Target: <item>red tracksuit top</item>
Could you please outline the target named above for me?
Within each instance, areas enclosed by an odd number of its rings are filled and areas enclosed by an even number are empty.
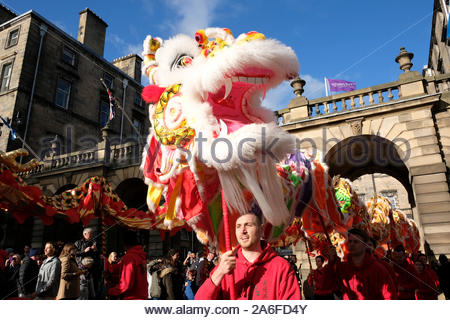
[[[413,263],[408,257],[401,265],[394,263],[393,266],[397,283],[398,289],[398,299],[403,300],[415,300],[415,290],[419,288],[418,273]]]
[[[338,287],[342,292],[344,300],[386,300],[397,299],[397,294],[395,285],[393,280],[386,268],[369,253],[366,254],[362,265],[358,267],[353,264],[350,259],[347,261],[330,263],[325,267],[330,279],[335,275],[338,282]]]
[[[314,287],[314,294],[317,295],[331,295],[336,289],[336,281],[334,280],[330,281],[329,275],[326,274],[326,270],[323,268],[320,270],[316,269],[312,271],[312,275],[308,279],[308,283],[309,285]]]
[[[236,296],[238,300],[297,300],[301,299],[300,290],[294,270],[286,260],[278,256],[267,242],[262,241],[261,245],[264,251],[259,256],[252,264],[242,255],[242,248],[238,249],[236,261],[236,267],[233,271],[234,276]],[[227,275],[222,280],[219,286],[215,286],[209,277],[199,289],[195,297],[196,300],[209,300],[230,299],[230,281]],[[210,273],[212,274],[216,271],[217,267]]]
[[[120,283],[116,286],[109,289],[108,294],[112,296],[120,296],[121,299],[128,300],[144,300],[148,299],[147,269],[146,266],[146,255],[141,245],[136,245],[138,246],[131,247],[121,261],[122,267],[120,279]]]
[[[436,300],[438,297],[438,292],[437,287],[438,289],[439,283],[438,278],[434,270],[430,266],[426,266],[422,273],[418,273],[419,281],[418,288],[415,293],[416,300]]]

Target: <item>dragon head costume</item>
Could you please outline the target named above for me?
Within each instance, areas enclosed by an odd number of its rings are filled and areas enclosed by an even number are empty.
[[[228,28],[209,28],[197,31],[194,38],[184,35],[178,35],[166,41],[148,36],[144,42],[144,71],[151,83],[142,93],[144,100],[150,103],[150,119],[152,126],[141,167],[149,187],[148,200],[149,209],[157,214],[166,214],[166,223],[173,226],[180,220],[184,220],[195,229],[203,231],[203,241],[213,239],[212,232],[218,232],[220,217],[213,218],[210,212],[219,207],[219,196],[221,192],[230,211],[236,213],[248,212],[256,205],[268,222],[276,226],[289,224],[294,218],[286,205],[283,187],[277,172],[276,164],[295,151],[295,138],[278,127],[272,111],[261,106],[266,91],[298,75],[299,65],[296,55],[291,48],[258,32],[245,33],[235,38]],[[210,222],[199,222],[205,214],[210,217]]]

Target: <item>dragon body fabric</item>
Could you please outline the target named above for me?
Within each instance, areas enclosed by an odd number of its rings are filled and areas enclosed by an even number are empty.
[[[231,215],[231,226],[239,214],[253,210],[261,211],[264,217],[274,228],[273,233],[279,233],[293,221],[300,193],[305,173],[300,162],[294,169],[285,159],[287,155],[295,153],[295,138],[278,127],[272,111],[260,106],[266,91],[277,86],[283,81],[297,77],[299,64],[294,51],[276,40],[268,39],[261,33],[250,32],[234,38],[229,29],[211,28],[197,31],[194,38],[183,35],[179,35],[166,41],[148,36],[144,43],[144,71],[152,84],[144,89],[142,95],[145,101],[150,103],[150,120],[152,125],[141,167],[149,187],[147,201],[150,211],[157,215],[165,215],[165,224],[176,227],[178,221],[184,221],[195,230],[200,241],[216,246],[222,232],[222,198],[225,202]]]
[[[152,221],[164,221],[165,227],[174,230],[187,224],[195,230],[201,243],[224,250],[224,235],[223,210],[227,209],[231,227],[239,215],[251,211],[263,215],[265,223],[264,238],[276,246],[285,246],[303,239],[311,242],[310,248],[318,250],[331,242],[345,253],[346,231],[352,227],[362,228],[382,243],[388,240],[390,232],[389,213],[380,212],[378,204],[368,212],[353,190],[350,181],[330,178],[327,167],[320,159],[296,150],[296,138],[278,127],[272,111],[261,106],[267,90],[297,76],[299,68],[297,57],[291,48],[258,32],[251,32],[234,37],[229,29],[211,28],[197,31],[194,38],[181,34],[166,41],[148,36],[144,42],[144,72],[152,83],[143,90],[142,96],[150,105],[151,127],[141,166],[148,188],[147,202]],[[410,248],[416,245],[417,236],[409,237],[403,231],[406,224],[395,229],[399,241],[412,238]],[[235,245],[234,232],[230,232],[231,242]]]

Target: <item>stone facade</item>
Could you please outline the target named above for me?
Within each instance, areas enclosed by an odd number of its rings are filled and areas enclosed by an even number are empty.
[[[149,125],[147,109],[140,98],[142,87],[140,81],[140,69],[141,58],[135,55],[123,60],[129,62],[120,64],[110,63],[103,58],[104,36],[107,24],[87,8],[80,13],[80,29],[85,37],[79,37],[82,43],[73,38],[34,11],[29,11],[10,20],[0,26],[0,71],[6,72],[8,66],[12,65],[7,87],[2,87],[0,94],[0,114],[11,122],[12,126],[41,159],[50,146],[50,141],[57,137],[59,148],[58,153],[73,152],[91,147],[100,141],[100,129],[109,117],[109,98],[99,78],[104,79],[119,103],[124,106],[127,117],[123,117],[120,109],[116,108],[116,117],[110,122],[111,136],[123,142],[134,140],[139,136],[132,127],[131,122],[140,134],[146,133]],[[19,139],[12,141],[7,128],[1,127],[0,150],[11,150],[23,146]],[[17,43],[8,46],[7,43],[11,37],[11,32],[18,32]],[[98,33],[103,33],[103,37],[96,37]],[[128,68],[131,63],[134,68]]]
[[[9,23],[0,25],[0,41],[4,44],[12,30],[19,29],[18,43],[11,47],[0,46],[0,63],[3,65],[13,60],[13,69],[8,90],[0,93],[0,114],[11,119],[19,134],[23,134],[28,124],[27,143],[37,150],[42,150],[44,137],[48,152],[42,153],[45,162],[26,177],[28,183],[40,186],[49,196],[73,187],[91,176],[100,175],[106,178],[126,204],[137,207],[145,201],[145,187],[139,165],[143,142],[127,138],[132,136],[131,125],[123,126],[123,139],[118,139],[121,129],[120,112],[100,141],[99,106],[107,97],[98,79],[109,75],[113,80],[114,95],[125,102],[125,108],[130,118],[145,121],[148,114],[136,97],[140,90],[140,57],[132,55],[117,59],[111,64],[34,12],[13,18]],[[450,74],[446,70],[423,76],[415,71],[410,71],[412,54],[403,48],[396,59],[403,71],[396,81],[337,95],[310,100],[302,96],[304,82],[300,79],[292,83],[296,95],[287,108],[278,112],[282,128],[299,137],[299,147],[321,155],[326,161],[332,175],[339,174],[354,181],[365,175],[374,174],[378,193],[404,190],[396,194],[402,209],[415,220],[419,227],[423,240],[427,240],[436,254],[450,254],[450,202],[449,183],[450,149]],[[8,230],[10,236],[28,230],[32,244],[38,244],[58,234],[34,219],[22,227]],[[67,109],[57,106],[55,101],[57,81],[61,78],[73,84]],[[148,247],[158,254],[163,253],[173,240],[161,242],[157,231],[147,234]],[[29,123],[25,122],[31,95],[40,39],[43,43]],[[21,143],[10,141],[7,128],[1,127],[0,150],[16,148]],[[361,180],[356,186],[359,192],[371,196],[370,181]],[[178,235],[184,247],[189,248],[193,239],[192,235]],[[444,26],[438,24],[439,11],[435,13],[433,32]],[[66,49],[75,53],[74,65],[69,64]],[[293,250],[306,261],[301,243]],[[48,29],[44,32],[40,25],[45,25]],[[448,47],[440,47],[445,53]],[[303,268],[309,264],[303,260]],[[68,231],[72,227],[63,225]],[[60,139],[52,140],[55,135]]]
[[[394,209],[400,210],[406,214],[409,218],[413,218],[412,209],[408,197],[408,192],[400,182],[391,176],[384,174],[374,173],[376,174],[367,174],[355,179],[352,183],[361,200],[366,202],[376,194],[387,197],[390,201]]]
[[[130,145],[135,145],[140,153],[149,127],[148,110],[140,96],[142,90],[140,70],[142,59],[134,54],[108,62],[103,57],[107,24],[89,9],[81,10],[78,41],[33,10],[18,16],[0,4],[0,70],[1,74],[0,115],[9,121],[19,136],[25,140],[27,149],[32,149],[33,157],[42,159],[46,168],[57,169],[51,178],[41,175],[42,181],[37,182],[37,178],[28,179],[31,184],[39,184],[47,195],[56,194],[73,187],[87,177],[102,175],[111,179],[115,188],[119,188],[120,182],[126,181],[127,177],[140,180],[139,188],[145,187],[137,165],[140,155],[133,154],[133,160],[122,161],[116,176],[108,171],[112,163],[104,160],[105,146],[101,136],[101,129],[109,115],[109,101],[107,93],[100,80],[104,79],[120,105],[124,106],[127,117],[116,107],[116,116],[108,125],[108,144],[122,144],[121,148],[110,148],[111,161],[119,160],[129,156]],[[15,245],[19,250],[26,242],[40,248],[45,240],[59,240],[73,241],[81,236],[82,225],[71,225],[58,218],[53,226],[43,226],[39,219],[29,219],[22,225],[18,225],[13,218],[2,213],[0,217],[0,226],[5,232],[5,237],[0,240],[0,247]],[[12,140],[9,130],[3,124],[0,128],[0,151],[9,151],[23,146],[20,139]],[[131,162],[134,166],[130,172],[122,168]],[[92,148],[101,149],[99,153],[91,153]],[[101,158],[101,164],[94,165],[94,160]],[[80,162],[85,165],[86,172],[78,166]],[[123,179],[117,182],[111,175]]]
[[[403,48],[396,60],[404,72],[400,74],[398,81],[309,101],[301,96],[294,98],[288,108],[278,112],[283,128],[289,132],[298,136],[299,147],[316,153],[324,159],[332,176],[337,174],[355,181],[355,189],[370,199],[374,192],[370,175],[374,174],[377,194],[390,196],[399,201],[399,205],[419,226],[422,242],[427,241],[436,254],[450,255],[450,208],[449,177],[449,119],[450,106],[448,102],[450,73],[433,76],[423,76],[414,71],[410,71],[412,54]],[[299,255],[305,250],[302,243],[296,249]],[[370,178],[361,179],[365,175]]]
[[[448,20],[448,11],[450,10],[448,6],[449,2],[448,0],[434,0],[433,13],[433,19],[430,40],[429,57],[427,69],[424,70],[428,75],[450,73],[450,53],[447,36]]]

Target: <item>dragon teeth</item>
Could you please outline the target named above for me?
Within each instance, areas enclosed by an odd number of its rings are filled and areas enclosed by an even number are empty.
[[[203,101],[207,101],[209,96],[209,93],[208,92],[202,91],[200,94],[203,100]]]
[[[228,133],[228,129],[226,125],[222,119],[219,119],[220,126],[220,130],[219,137],[225,137]]]
[[[229,95],[231,91],[232,87],[232,79],[228,78],[227,77],[225,84],[225,94],[223,98],[224,99],[226,99]]]
[[[268,82],[269,82],[269,78],[265,77],[245,77],[241,76],[237,77],[238,76],[233,76],[231,79],[232,82],[242,82],[252,84],[264,84]]]

